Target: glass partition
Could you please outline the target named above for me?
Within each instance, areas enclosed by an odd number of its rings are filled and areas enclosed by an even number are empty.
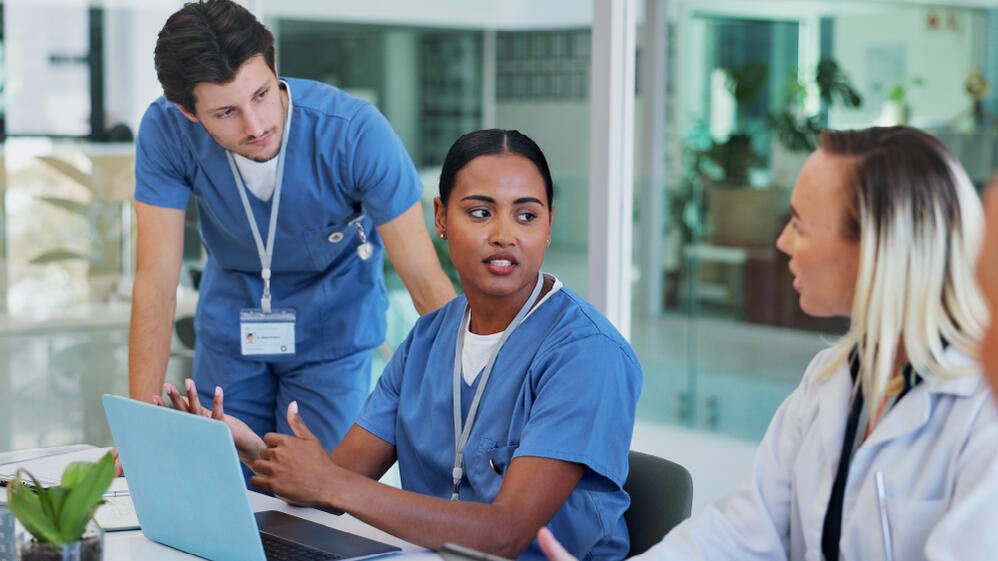
[[[668,53],[659,53],[667,69],[668,97],[664,122],[660,123],[667,172],[661,184],[639,184],[637,189],[663,189],[662,255],[634,261],[640,278],[653,274],[662,280],[661,306],[649,308],[643,300],[634,300],[633,342],[645,371],[645,387],[639,407],[639,417],[757,442],[776,408],[798,383],[811,357],[847,329],[847,321],[811,318],[799,311],[785,256],[775,249],[775,238],[788,217],[788,199],[797,174],[813,145],[813,133],[822,128],[857,128],[875,125],[908,124],[930,130],[951,149],[980,187],[998,163],[998,120],[994,120],[995,94],[983,83],[996,80],[996,11],[970,7],[940,6],[910,2],[799,2],[779,8],[765,2],[681,1],[672,3],[667,23]]]

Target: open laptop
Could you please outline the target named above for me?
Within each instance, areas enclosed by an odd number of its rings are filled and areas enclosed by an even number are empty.
[[[216,561],[273,561],[279,559],[339,559],[397,552],[399,548],[341,531],[278,511],[253,513],[230,431],[223,422],[117,396],[104,394],[103,403],[114,441],[121,459],[138,519],[146,537],[174,548]]]

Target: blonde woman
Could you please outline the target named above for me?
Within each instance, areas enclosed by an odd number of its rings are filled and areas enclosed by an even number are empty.
[[[816,560],[871,559],[896,561],[993,558],[998,548],[998,415],[987,384],[982,381],[976,356],[987,318],[985,307],[974,279],[974,265],[982,233],[982,207],[964,171],[937,140],[914,129],[900,127],[823,133],[819,148],[806,162],[791,198],[792,217],[776,243],[788,255],[802,309],[810,315],[851,317],[850,331],[831,348],[817,354],[807,369],[800,385],[779,408],[756,454],[751,476],[740,489],[679,526],[642,557],[649,559]],[[549,531],[541,529],[541,543],[551,559],[565,559]]]

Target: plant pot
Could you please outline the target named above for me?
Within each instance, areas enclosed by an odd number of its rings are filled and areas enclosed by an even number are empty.
[[[92,519],[88,524],[80,540],[71,543],[63,544],[40,543],[27,532],[22,530],[19,534],[17,540],[17,560],[22,561],[99,561],[103,560],[104,540],[104,533]]]
[[[775,241],[779,227],[778,219],[779,211],[779,191],[773,188],[759,189],[744,187],[723,187],[711,186],[707,188],[708,210],[711,228],[710,240],[715,244],[741,246],[771,246]]]

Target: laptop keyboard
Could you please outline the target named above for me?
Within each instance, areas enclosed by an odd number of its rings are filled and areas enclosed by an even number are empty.
[[[261,534],[262,542],[265,555],[268,561],[316,561],[335,560],[342,559],[342,556],[312,548],[303,545],[282,541],[266,534]]]

